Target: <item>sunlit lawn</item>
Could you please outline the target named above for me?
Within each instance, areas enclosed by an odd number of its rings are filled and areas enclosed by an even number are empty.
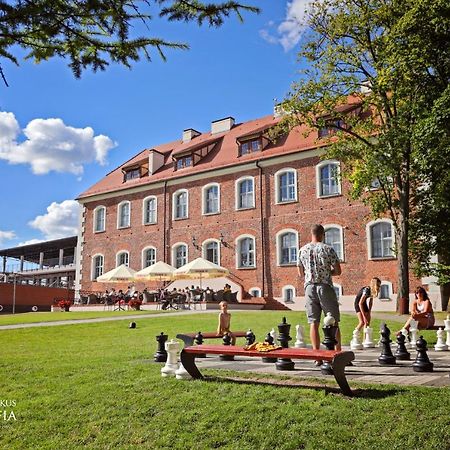
[[[219,376],[207,382],[164,379],[160,376],[161,365],[151,362],[156,349],[155,336],[163,331],[174,337],[177,332],[210,331],[216,327],[217,313],[170,317],[166,315],[137,319],[137,329],[128,329],[127,321],[97,323],[0,331],[2,350],[0,361],[0,399],[16,399],[17,405],[14,409],[18,421],[0,422],[0,449],[75,449],[79,448],[112,449],[150,448],[161,449],[329,449],[445,449],[450,440],[448,413],[450,406],[449,389],[351,385],[360,389],[357,398],[348,398],[323,388],[322,382],[334,387],[334,383],[328,376],[313,387],[274,386],[267,383],[240,383],[225,380],[224,371],[204,371],[208,375]],[[282,320],[283,312],[232,312],[233,329],[253,329],[259,341]],[[354,316],[344,316],[342,326],[344,341],[349,341],[355,324]],[[293,327],[298,323],[307,326],[304,313],[289,312],[286,317]],[[236,372],[236,377],[249,377]],[[397,324],[389,324],[393,330]]]

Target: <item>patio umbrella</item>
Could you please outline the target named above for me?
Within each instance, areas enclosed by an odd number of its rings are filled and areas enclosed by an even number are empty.
[[[175,279],[199,279],[200,283],[200,288],[202,288],[202,279],[217,278],[229,275],[229,270],[211,262],[203,258],[198,258],[175,270],[173,274]]]
[[[173,279],[173,273],[176,269],[174,267],[162,261],[159,261],[154,264],[143,269],[135,273],[135,280],[149,280],[169,281]]]
[[[103,283],[112,282],[124,282],[133,281],[136,271],[123,264],[103,274],[96,279],[97,282],[105,282]]]

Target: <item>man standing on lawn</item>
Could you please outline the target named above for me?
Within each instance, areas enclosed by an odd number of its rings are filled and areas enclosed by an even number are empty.
[[[340,317],[339,306],[336,294],[333,287],[332,276],[341,274],[341,268],[338,257],[334,249],[330,246],[322,242],[325,235],[325,231],[322,225],[316,224],[311,229],[311,242],[302,247],[299,251],[297,265],[299,276],[304,277],[304,281],[307,317],[310,328],[310,337],[313,349],[320,349],[319,325],[322,310],[326,315],[329,311],[338,324]],[[339,328],[336,337],[337,341],[336,350],[341,350],[340,333]],[[322,361],[316,361],[316,365],[320,365]]]

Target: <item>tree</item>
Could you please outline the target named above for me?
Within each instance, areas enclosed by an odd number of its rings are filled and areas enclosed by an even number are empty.
[[[327,128],[335,132],[328,139],[328,157],[338,158],[344,163],[342,175],[350,181],[352,197],[361,199],[370,206],[374,217],[387,216],[393,221],[398,261],[398,297],[409,297],[410,226],[418,220],[427,203],[436,194],[425,183],[435,175],[426,168],[436,163],[436,154],[423,153],[423,148],[429,146],[437,131],[430,130],[428,140],[424,135],[420,141],[421,131],[430,121],[441,130],[445,121],[433,120],[433,106],[437,106],[445,94],[450,77],[450,53],[448,44],[450,35],[450,6],[447,0],[325,0],[313,3],[307,18],[309,27],[300,56],[307,64],[299,81],[294,84],[283,105],[287,115],[280,126],[282,130],[303,123],[314,129]],[[442,213],[442,202],[435,198],[436,214]],[[448,179],[443,184],[441,191],[449,188]],[[422,247],[428,258],[431,247]],[[378,189],[372,189],[374,180],[379,185]],[[429,227],[428,237],[436,230]],[[450,228],[444,232],[449,238]]]
[[[69,59],[69,65],[76,77],[80,77],[83,69],[104,70],[112,61],[130,67],[131,63],[143,57],[150,61],[150,49],[155,49],[165,61],[165,49],[189,49],[186,43],[172,42],[156,37],[132,37],[133,26],[140,24],[148,30],[151,19],[149,12],[152,6],[159,8],[159,16],[172,21],[196,22],[199,26],[205,23],[215,27],[220,26],[231,13],[235,13],[242,22],[242,11],[259,12],[258,8],[241,4],[235,1],[226,1],[218,3],[207,3],[197,0],[34,0],[10,1],[0,0],[0,74],[6,84],[6,79],[2,70],[1,59],[7,59],[18,65],[17,51],[20,46],[26,51],[26,58],[31,58],[37,63],[57,56]]]

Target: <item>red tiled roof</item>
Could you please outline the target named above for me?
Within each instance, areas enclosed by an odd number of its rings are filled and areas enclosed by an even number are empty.
[[[113,191],[117,191],[131,187],[148,184],[158,181],[163,181],[213,169],[227,167],[289,153],[308,150],[323,145],[317,142],[317,132],[313,132],[305,138],[306,126],[301,126],[293,129],[286,138],[268,146],[264,151],[252,153],[238,157],[238,147],[236,139],[265,130],[276,124],[280,120],[270,115],[251,121],[235,125],[230,131],[213,135],[209,132],[196,137],[188,143],[184,143],[180,140],[156,146],[142,151],[134,157],[109,173],[103,178],[80,195],[79,199]],[[153,175],[131,180],[124,182],[122,168],[129,166],[143,159],[153,149],[165,155],[165,164]],[[197,148],[221,139],[213,150],[194,166],[174,171],[172,160],[172,156],[182,153],[191,148]]]

